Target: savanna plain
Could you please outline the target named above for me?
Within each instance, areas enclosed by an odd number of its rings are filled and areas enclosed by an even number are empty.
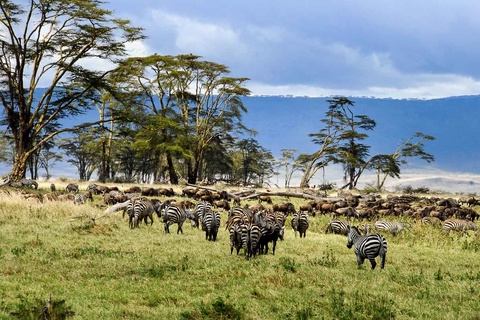
[[[324,233],[330,219],[329,215],[309,216],[310,225],[305,238],[296,237],[290,225],[291,215],[286,219],[284,240],[277,243],[276,252],[245,259],[242,249],[239,255],[230,253],[229,234],[225,227],[227,212],[221,211],[221,225],[216,242],[205,240],[205,233],[185,222],[183,234],[178,234],[176,225],[170,226],[171,234],[165,234],[162,220],[155,216],[153,226],[143,224],[132,230],[121,211],[106,214],[101,195],[96,195],[93,202],[76,206],[73,202],[55,201],[38,202],[25,199],[13,189],[2,189],[0,193],[0,319],[40,319],[48,307],[49,319],[360,319],[480,319],[480,236],[478,231],[445,233],[440,226],[424,225],[407,217],[392,217],[391,220],[410,222],[413,227],[396,236],[385,234],[388,244],[386,268],[371,270],[369,261],[359,267],[353,250],[346,247],[346,236]],[[49,185],[40,183],[39,189],[28,192],[49,192]],[[289,198],[297,207],[306,200],[298,198]],[[273,197],[274,203],[286,201],[285,197]],[[60,182],[57,190],[64,190]],[[256,199],[241,203],[255,203]],[[120,184],[120,190],[129,186]],[[362,223],[353,219],[352,224]]]

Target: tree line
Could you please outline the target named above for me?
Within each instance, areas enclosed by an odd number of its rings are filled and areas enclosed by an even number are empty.
[[[369,146],[362,142],[375,127],[375,122],[367,116],[355,115],[352,110],[354,103],[343,96],[331,99],[320,132],[311,134],[312,140],[321,147],[315,154],[302,154],[293,159],[293,151],[284,150],[283,158],[278,160],[254,138],[257,131],[243,126],[242,117],[248,111],[241,98],[251,94],[246,85],[248,78],[232,77],[227,66],[205,60],[195,54],[169,55],[155,54],[143,57],[127,56],[126,44],[145,40],[142,29],[131,25],[130,21],[114,17],[112,12],[101,7],[101,2],[91,0],[79,1],[31,1],[27,4],[4,0],[0,2],[0,101],[4,110],[0,123],[3,127],[1,143],[4,151],[0,160],[11,163],[10,181],[19,181],[29,175],[36,180],[40,168],[45,169],[48,178],[51,166],[62,157],[59,150],[63,151],[67,161],[77,168],[80,180],[89,180],[95,171],[102,182],[118,180],[142,182],[164,180],[176,185],[182,178],[193,184],[204,179],[234,181],[260,185],[284,168],[287,179],[295,169],[303,172],[301,186],[307,186],[316,172],[332,163],[341,163],[344,168],[346,187],[354,188],[364,170],[377,170],[379,188],[388,176],[398,177],[407,157],[421,157],[427,161],[433,161],[433,156],[424,151],[423,142],[434,138],[420,133],[405,141],[394,153],[369,157]],[[68,125],[66,119],[76,119],[96,111],[98,116],[95,120]]]

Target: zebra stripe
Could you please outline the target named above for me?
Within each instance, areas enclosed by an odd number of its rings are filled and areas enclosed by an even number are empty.
[[[183,235],[183,231],[182,226],[185,221],[187,217],[187,215],[184,209],[176,205],[172,204],[167,206],[163,212],[163,215],[164,229],[166,233],[170,233],[169,229],[170,225],[174,224],[178,224],[177,234],[181,232]]]
[[[374,225],[376,231],[385,231],[390,233],[393,235],[397,235],[402,232],[405,228],[409,228],[410,226],[408,223],[404,222],[394,222],[380,221],[376,221]]]
[[[259,245],[262,233],[260,227],[254,224],[244,224],[242,227],[242,245],[245,249],[246,258],[255,257],[259,249]]]
[[[127,213],[129,216],[129,224],[131,228],[137,228],[143,219],[148,226],[148,217],[150,220],[152,226],[153,222],[153,216],[154,208],[152,202],[148,199],[144,197],[139,197],[137,198],[133,198],[127,207]]]
[[[380,265],[381,269],[384,269],[386,257],[387,249],[387,241],[383,236],[379,234],[365,235],[361,235],[357,227],[351,226],[347,238],[347,247],[350,248],[354,245],[354,251],[356,255],[358,265],[363,264],[365,259],[369,260],[371,264],[372,270],[376,268],[376,264],[375,257],[380,256],[381,261]]]
[[[272,252],[273,256],[275,254],[276,244],[278,239],[283,240],[284,234],[284,227],[285,217],[282,212],[280,216],[274,213],[267,213],[266,215],[267,223],[265,227],[261,228],[262,234],[260,244],[260,253],[264,254],[268,254],[268,245],[271,241],[273,243]]]
[[[443,227],[446,232],[453,230],[454,231],[460,231],[477,230],[477,226],[471,221],[459,219],[449,219],[444,222]]]
[[[212,210],[212,206],[209,202],[205,201],[202,201],[197,203],[193,212],[194,219],[192,220],[194,225],[194,227],[199,228],[199,227],[202,222],[201,222],[205,213],[210,211]]]
[[[231,255],[233,252],[234,247],[236,250],[236,254],[238,255],[240,250],[242,246],[242,224],[237,223],[232,225],[229,229],[230,237],[230,247]]]
[[[208,211],[204,213],[202,221],[202,229],[205,231],[206,235],[206,240],[211,241],[216,241],[217,236],[220,225],[220,215],[218,212],[214,211]]]
[[[306,232],[309,226],[308,217],[308,213],[297,212],[293,214],[293,217],[291,221],[291,225],[294,231],[296,237],[297,232],[299,233],[300,237],[300,238],[305,237],[306,237]]]
[[[325,231],[325,235],[326,234],[330,232],[334,234],[339,234],[347,236],[346,235],[348,234],[350,227],[349,223],[346,221],[338,219],[333,219],[335,220],[331,220],[327,227]]]

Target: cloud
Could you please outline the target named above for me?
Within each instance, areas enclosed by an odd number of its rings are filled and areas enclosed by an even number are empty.
[[[159,27],[167,28],[174,33],[175,41],[174,41],[176,48],[179,53],[191,53],[196,54],[213,59],[222,59],[225,55],[239,57],[245,53],[246,49],[240,37],[240,35],[236,30],[225,24],[215,24],[211,22],[206,22],[185,16],[175,14],[161,10],[153,10],[152,15],[157,21]]]

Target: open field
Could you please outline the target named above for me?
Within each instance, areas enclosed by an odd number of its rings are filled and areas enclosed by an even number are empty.
[[[230,254],[228,231],[224,230],[227,213],[222,212],[222,225],[216,242],[208,242],[201,230],[193,229],[187,221],[184,226],[184,234],[176,234],[176,225],[171,227],[172,234],[165,234],[160,219],[156,218],[153,225],[131,229],[120,211],[106,215],[94,205],[102,203],[99,195],[94,202],[79,206],[69,202],[34,202],[13,194],[0,194],[0,319],[27,318],[37,319],[50,299],[54,311],[72,315],[71,319],[480,319],[480,236],[477,232],[444,234],[440,227],[424,226],[411,221],[414,230],[395,236],[387,235],[388,251],[385,269],[371,270],[368,260],[362,267],[357,267],[354,251],[346,248],[346,237],[323,233],[331,217],[327,216],[310,217],[310,227],[305,238],[295,237],[290,225],[291,216],[287,218],[285,240],[277,244],[276,254],[261,255],[247,261],[243,255]],[[302,199],[289,199],[297,205]],[[40,185],[40,189],[47,189],[49,185]],[[286,200],[278,197],[274,202]]]

